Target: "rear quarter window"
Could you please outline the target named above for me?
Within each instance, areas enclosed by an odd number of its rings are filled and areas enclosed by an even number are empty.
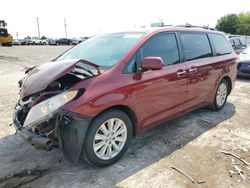
[[[217,55],[223,55],[232,53],[232,48],[231,46],[227,40],[224,36],[225,35],[211,33],[210,36],[212,41],[214,45],[215,50]]]

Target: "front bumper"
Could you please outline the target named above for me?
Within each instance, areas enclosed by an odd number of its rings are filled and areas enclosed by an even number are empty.
[[[47,138],[43,137],[40,136],[35,134],[36,133],[33,133],[27,129],[23,128],[19,131],[19,136],[32,145],[38,149],[42,149],[48,151],[50,150],[55,146],[51,140]]]
[[[15,109],[13,115],[13,121],[16,128],[18,132],[18,135],[23,139],[38,149],[41,149],[49,151],[50,150],[53,148],[53,143],[51,139],[44,137],[36,133],[29,127],[23,127],[22,123],[20,122],[18,117],[21,112],[21,107],[19,104]]]
[[[62,150],[65,157],[69,162],[77,162],[79,157],[82,150],[83,142],[92,118],[87,116],[63,110],[60,110],[51,117],[51,116],[47,119],[44,120],[45,122],[53,119],[55,123],[52,127],[54,127],[54,131],[52,136],[48,134],[39,134],[39,132],[35,131],[37,125],[32,125],[27,127],[23,127],[22,123],[20,122],[19,117],[20,113],[22,113],[21,106],[17,106],[13,114],[13,121],[17,130],[18,130],[18,135],[26,141],[38,149],[41,149],[49,151],[55,147],[59,147]],[[50,133],[53,131],[51,129]]]

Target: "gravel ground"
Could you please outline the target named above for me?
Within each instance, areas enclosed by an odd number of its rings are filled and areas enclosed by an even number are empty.
[[[131,146],[125,156],[115,164],[109,167],[103,168],[96,168],[91,166],[84,162],[81,162],[77,165],[68,164],[63,158],[62,154],[57,150],[53,150],[48,152],[37,150],[15,135],[15,129],[7,125],[11,122],[12,111],[16,101],[18,92],[17,81],[23,77],[25,68],[41,64],[50,60],[69,48],[69,46],[17,46],[10,48],[6,48],[0,47],[0,143],[0,187],[116,187],[219,187],[250,187],[250,166],[245,165],[239,160],[231,156],[220,153],[219,150],[227,150],[250,162],[250,80],[244,79],[238,79],[235,87],[224,109],[219,112],[213,112],[207,109],[199,109],[182,117],[168,122],[163,125],[135,138]],[[176,166],[191,176],[196,182],[192,183],[189,179],[171,168],[172,166]],[[235,173],[237,168],[243,170],[239,174]],[[198,185],[197,180],[205,181],[206,182]]]

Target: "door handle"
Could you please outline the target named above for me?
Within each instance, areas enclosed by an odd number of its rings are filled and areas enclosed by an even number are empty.
[[[196,73],[197,72],[197,68],[195,67],[191,67],[188,71],[191,73]]]
[[[184,70],[179,70],[181,71],[177,71],[177,73],[176,73],[178,77],[181,77],[185,75],[186,73],[186,71]]]

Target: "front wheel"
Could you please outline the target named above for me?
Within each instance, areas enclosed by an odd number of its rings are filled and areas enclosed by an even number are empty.
[[[85,138],[83,148],[83,152],[87,161],[96,166],[102,167],[107,166],[112,164],[121,158],[124,154],[129,146],[130,142],[132,138],[132,124],[130,119],[127,114],[122,111],[118,110],[111,110],[113,111],[108,111],[95,118],[93,122],[92,122]]]
[[[215,98],[214,96],[214,101],[212,107],[213,110],[217,111],[221,110],[224,106],[227,100],[228,95],[229,91],[229,86],[227,81],[223,79],[220,83],[216,91]]]

